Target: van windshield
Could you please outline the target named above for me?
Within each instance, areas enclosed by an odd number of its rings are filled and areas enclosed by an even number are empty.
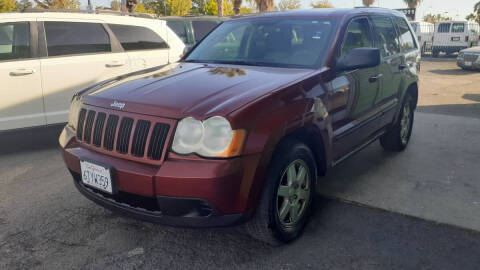
[[[323,63],[331,42],[333,33],[336,28],[335,21],[328,19],[298,19],[280,20],[276,18],[263,18],[252,20],[242,20],[225,22],[208,35],[183,61],[188,62],[215,63],[264,66],[285,67],[312,68]]]

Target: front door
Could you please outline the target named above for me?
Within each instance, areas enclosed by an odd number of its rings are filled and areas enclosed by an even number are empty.
[[[377,66],[371,68],[359,69],[345,74],[351,83],[352,93],[351,97],[352,101],[348,112],[347,121],[342,121],[333,124],[334,130],[334,159],[336,160],[344,156],[367,141],[376,130],[377,122],[375,120],[376,109],[374,105],[379,91],[379,70]],[[359,48],[370,48],[374,47],[373,38],[369,21],[366,17],[361,17],[353,20],[349,23],[341,49],[340,59],[348,54],[352,49]]]
[[[40,67],[40,61],[33,58],[35,50],[34,45],[35,43],[30,30],[30,22],[26,21],[10,21],[0,20],[0,127],[0,131],[5,130],[36,126],[46,125],[44,111],[42,93]]]

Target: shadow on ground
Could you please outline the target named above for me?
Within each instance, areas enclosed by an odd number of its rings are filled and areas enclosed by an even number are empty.
[[[441,114],[455,116],[460,116],[467,117],[476,118],[480,119],[480,101],[479,103],[467,104],[456,104],[440,105],[436,105],[418,106],[417,109],[418,112],[428,113]],[[463,98],[475,101],[479,99],[479,95],[473,94],[465,94]]]
[[[23,152],[30,152],[47,149],[58,147],[58,139],[62,129],[63,129],[63,125],[58,125],[54,126],[28,129],[12,131],[0,133],[0,155]]]

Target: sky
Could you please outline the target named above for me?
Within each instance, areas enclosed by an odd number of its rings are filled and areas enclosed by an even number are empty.
[[[480,0],[423,0],[417,9],[417,20],[422,19],[424,15],[429,13],[440,14],[438,13],[454,18],[452,19],[464,20],[467,15],[473,12],[473,5]],[[401,0],[376,0],[374,6],[389,8],[405,8],[408,6]],[[337,8],[349,8],[357,6],[362,6],[362,0],[328,0]],[[111,0],[91,0],[93,5],[102,6],[109,6]],[[308,9],[312,0],[301,0],[302,4],[302,9]],[[81,0],[82,6],[86,7],[87,0]],[[276,3],[281,0],[274,0]]]

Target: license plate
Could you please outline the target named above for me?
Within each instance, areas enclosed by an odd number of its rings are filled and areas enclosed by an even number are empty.
[[[472,62],[470,61],[465,61],[464,64],[466,66],[472,66]]]
[[[82,181],[84,184],[108,193],[112,194],[113,192],[111,176],[110,169],[100,165],[94,164],[90,162],[84,161],[80,161],[82,178]]]
[[[452,37],[452,41],[460,41],[460,37]]]

